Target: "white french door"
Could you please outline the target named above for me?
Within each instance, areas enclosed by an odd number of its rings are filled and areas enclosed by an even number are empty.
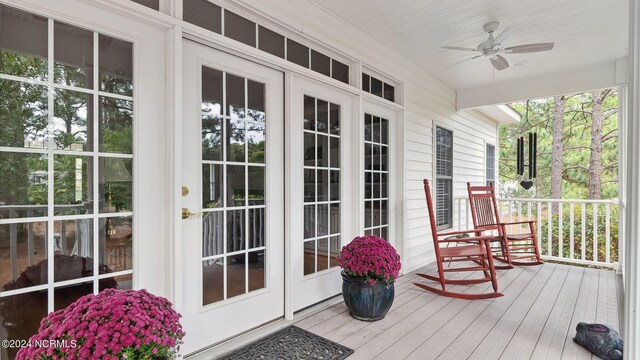
[[[283,73],[189,41],[184,39],[183,74],[183,184],[189,192],[183,198],[184,217],[183,224],[183,321],[187,334],[182,352],[187,354],[224,340],[284,315],[284,164]]]
[[[287,251],[289,288],[288,294],[289,304],[287,317],[291,317],[294,312],[341,293],[340,269],[337,264],[337,257],[342,246],[350,241],[357,229],[357,212],[352,208],[357,191],[352,176],[357,175],[352,170],[358,152],[352,147],[354,142],[352,128],[354,124],[354,96],[329,86],[292,74],[289,83],[289,103],[290,115],[287,121],[287,170],[290,181],[287,190],[288,247]]]

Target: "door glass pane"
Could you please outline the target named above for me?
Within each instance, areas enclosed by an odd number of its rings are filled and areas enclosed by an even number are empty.
[[[48,162],[46,154],[34,154],[24,153],[2,152],[0,156],[0,204],[4,204],[0,208],[0,215],[4,218],[11,218],[45,216],[47,215],[48,188]]]
[[[132,269],[132,259],[133,239],[132,235],[133,223],[133,219],[130,215],[125,217],[115,217],[101,218],[99,222],[99,254],[100,258],[99,267],[99,273],[102,274],[128,270]]]
[[[388,227],[387,205],[388,199],[388,180],[389,176],[388,165],[388,120],[384,118],[370,114],[365,114],[364,119],[364,162],[365,166],[364,181],[364,226],[366,234],[377,234],[378,236],[387,235],[386,227]]]
[[[304,241],[304,276],[315,272],[329,269],[329,238],[338,236],[340,232],[339,214],[340,210],[340,140],[339,131],[330,131],[330,124],[334,124],[337,130],[340,122],[340,109],[339,105],[305,95],[304,100],[305,105],[304,148],[304,240],[313,239],[315,241]],[[308,126],[315,123],[311,119],[315,120],[317,115],[317,126]]]
[[[73,220],[54,221],[54,225],[54,275],[55,281],[63,281],[87,277],[93,275],[93,223],[92,219],[77,219]],[[108,270],[100,273],[112,272]]]
[[[93,157],[86,156],[54,155],[54,202],[55,206],[54,210],[56,215],[70,215],[89,214],[93,212]]]
[[[60,89],[56,89],[54,97],[53,135],[56,148],[61,150],[82,151],[92,151],[93,147],[92,135],[93,123],[93,107],[92,105],[93,95],[85,93]]]
[[[102,35],[99,35],[99,65],[100,90],[110,93],[129,96],[133,96],[133,44],[125,41]]]
[[[100,126],[99,131],[100,151],[103,152],[115,153],[132,154],[133,140],[133,102],[131,101],[100,96]]]
[[[267,196],[265,189],[267,168],[265,155],[268,120],[266,109],[266,85],[251,79],[203,66],[201,71],[202,95],[202,206],[205,212],[202,217],[203,305],[205,305],[235,297],[265,287],[266,226]],[[222,110],[226,103],[226,111]]]
[[[132,201],[133,182],[132,159],[122,158],[99,157],[99,171],[98,175],[100,180],[99,187],[99,191],[100,213],[129,212],[133,210]]]

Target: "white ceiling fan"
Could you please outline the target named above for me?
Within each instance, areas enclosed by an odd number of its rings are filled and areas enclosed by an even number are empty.
[[[453,64],[447,67],[447,69],[466,61],[476,59],[482,57],[488,58],[495,69],[499,71],[503,70],[509,67],[509,63],[501,54],[506,54],[529,53],[547,51],[553,49],[555,43],[539,43],[525,44],[505,47],[503,44],[505,41],[514,31],[513,29],[508,27],[504,30],[494,39],[493,33],[499,28],[499,22],[488,22],[483,27],[484,31],[489,34],[488,39],[477,45],[477,48],[469,48],[453,46],[444,46],[445,49],[458,50],[472,52],[479,52],[480,54]]]

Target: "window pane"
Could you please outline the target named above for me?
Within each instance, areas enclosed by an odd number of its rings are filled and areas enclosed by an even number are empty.
[[[247,86],[248,97],[247,101],[248,107],[247,111],[247,115],[248,119],[258,122],[265,122],[265,89],[264,84],[254,81],[248,79]]]
[[[248,166],[248,187],[249,205],[265,205],[265,167],[255,166]]]
[[[54,250],[55,254],[54,263],[54,277],[56,282],[81,278],[93,275],[93,219],[78,219],[72,220],[54,221]],[[102,266],[100,273],[107,273],[113,271],[112,268]]]
[[[228,120],[226,129],[227,131],[227,160],[237,162],[245,162],[245,134],[246,130],[245,128],[246,124],[244,121],[232,120]]]
[[[54,290],[54,311],[63,309],[83,296],[93,293],[93,281],[76,284],[57,287]],[[103,282],[108,281],[113,283],[111,287],[115,288],[117,286],[113,279],[105,279],[101,281]]]
[[[93,32],[85,30],[58,22],[54,23],[54,55],[55,63],[54,74],[55,82],[61,84],[89,88],[93,88]]]
[[[226,206],[230,207],[237,206],[245,206],[245,166],[241,165],[227,165],[227,177],[226,181],[227,191],[227,199]]]
[[[265,223],[266,217],[265,215],[266,211],[264,207],[259,208],[248,209],[249,217],[248,232],[248,249],[263,247],[266,245],[265,232]]]
[[[316,241],[314,240],[304,242],[304,256],[303,254],[304,262],[304,275],[312,274],[316,272],[315,265],[315,253]]]
[[[256,47],[256,27],[255,23],[230,11],[225,10],[224,17],[224,35],[232,39],[236,40],[253,47]]]
[[[304,205],[304,239],[314,238],[316,233],[316,205]]]
[[[248,163],[265,163],[265,147],[266,135],[265,124],[261,123],[253,123],[247,122],[246,124],[247,128],[246,132],[248,152]]]
[[[215,260],[207,260],[202,262],[202,275],[203,305],[205,305],[219,301],[224,299],[224,259],[217,259]]]
[[[208,257],[218,255],[224,253],[224,211],[212,211],[203,213],[202,218],[202,253],[203,257]]]
[[[93,130],[93,95],[74,91],[60,89],[56,89],[54,101],[53,132],[55,149],[78,151],[93,151]]]
[[[124,100],[101,96],[100,99],[100,118],[99,139],[101,152],[132,154],[133,150],[133,101]]]
[[[330,122],[330,133],[336,135],[340,135],[340,106],[335,104],[330,104],[329,120]]]
[[[311,69],[322,74],[327,76],[331,76],[331,59],[327,56],[323,54],[312,49],[311,52]]]
[[[159,0],[132,0],[132,1],[142,5],[150,8],[154,10],[159,11]],[[186,2],[189,2],[193,0],[190,0]]]
[[[382,81],[373,77],[371,77],[371,93],[377,96],[383,97],[382,96]]]
[[[133,170],[132,168],[133,160],[125,158],[113,158],[99,157],[99,193],[100,213],[125,212],[132,211],[132,188]]]
[[[190,0],[186,1],[183,1],[183,19],[187,22],[214,32],[220,34],[221,32],[221,8],[218,6],[206,0]]]
[[[81,156],[59,155],[54,155],[54,193],[55,215],[68,215],[89,214],[93,212],[93,157]]]
[[[297,42],[287,38],[287,60],[304,67],[309,69],[309,48]]]
[[[349,66],[334,59],[332,59],[332,77],[335,79],[347,84],[349,84]]]
[[[304,202],[316,202],[315,185],[316,184],[315,177],[315,170],[311,169],[304,169]]]
[[[1,339],[27,341],[31,335],[37,333],[41,320],[48,314],[48,299],[47,290],[32,292],[4,297],[0,303],[0,316],[4,320],[0,322],[0,333],[4,334]],[[0,347],[0,358],[5,359],[14,359],[20,347]]]
[[[241,119],[245,117],[245,79],[231,74],[226,74],[226,98],[228,110],[226,115],[230,116],[233,119]]]
[[[364,73],[362,73],[362,89],[367,92],[371,92],[370,87],[370,83],[371,79],[369,75]]]
[[[244,231],[245,225],[245,210],[231,210],[226,212],[227,220],[226,218],[227,244],[227,253],[245,250],[246,246],[245,239],[246,236]]]
[[[328,109],[328,103],[329,102],[317,99],[317,131],[327,133],[329,128]]]
[[[309,130],[315,130],[316,126],[316,122],[315,118],[316,114],[315,103],[315,98],[307,96],[304,96],[304,129]]]
[[[1,219],[13,218],[39,216],[46,216],[47,211],[48,193],[48,162],[46,154],[29,154],[23,153],[1,152],[0,157],[0,204],[3,204],[0,214]],[[28,207],[11,207],[19,205],[32,205]]]
[[[203,164],[202,167],[203,171],[202,172],[203,208],[216,208],[223,207],[223,195],[222,191],[223,181],[223,176],[222,165],[215,164]]]
[[[128,42],[102,35],[99,35],[99,66],[100,88],[103,91],[116,94],[132,96],[133,92],[133,44]]]
[[[30,14],[2,5],[0,5],[0,73],[19,76],[41,80],[46,80],[48,72],[47,64],[48,42],[47,38],[48,30],[48,22],[46,18]]]
[[[329,242],[329,238],[323,238],[318,240],[317,244],[318,248],[317,249],[318,253],[317,262],[317,271],[327,270],[329,263],[328,265]]]
[[[47,228],[48,224],[45,220],[40,222],[35,222],[15,224],[6,224],[0,225],[0,247],[2,250],[2,271],[0,271],[0,288],[4,291],[19,289],[39,285],[46,284],[48,279],[47,253]]]
[[[284,36],[277,33],[261,26],[259,26],[258,35],[258,39],[259,43],[258,45],[259,49],[281,58],[284,58],[285,49]]]
[[[393,102],[394,100],[395,102],[395,88],[392,86],[388,84],[384,83],[384,97],[385,99]]]
[[[249,291],[259,290],[265,287],[265,253],[264,249],[259,251],[250,252],[248,253],[249,279]]]
[[[232,298],[232,297],[244,294],[246,290],[245,277],[245,270],[246,254],[240,254],[227,257],[227,298]]]
[[[0,79],[0,146],[24,148],[36,148],[43,149],[48,147],[47,140],[48,134],[48,106],[47,87],[9,80]]]

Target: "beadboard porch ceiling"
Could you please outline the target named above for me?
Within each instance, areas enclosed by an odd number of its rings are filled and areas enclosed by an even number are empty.
[[[584,69],[585,76],[597,69],[614,70],[616,60],[627,56],[628,34],[628,0],[565,0],[561,1],[551,0],[528,1],[524,0],[448,0],[402,0],[398,1],[376,0],[313,0],[320,6],[417,64],[457,90],[500,84],[517,84],[547,74],[558,74],[573,69]],[[475,47],[487,38],[481,27],[489,21],[500,21],[499,33],[508,26],[519,30],[509,38],[505,45],[545,42],[555,42],[555,48],[549,52],[505,55],[512,67],[499,72],[494,70],[487,58],[481,58],[446,69],[450,65],[474,54],[458,51],[443,49],[445,45],[467,47]]]

